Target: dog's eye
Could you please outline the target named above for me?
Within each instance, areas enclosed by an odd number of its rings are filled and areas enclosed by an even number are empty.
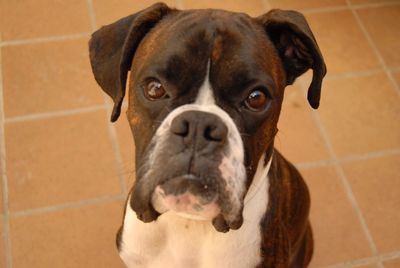
[[[268,103],[269,99],[263,91],[259,90],[253,90],[248,96],[245,101],[245,105],[249,110],[257,112],[263,111],[266,107]]]
[[[168,96],[164,88],[161,83],[157,80],[150,80],[144,87],[144,94],[147,99],[152,100],[158,100],[164,98],[165,98]]]

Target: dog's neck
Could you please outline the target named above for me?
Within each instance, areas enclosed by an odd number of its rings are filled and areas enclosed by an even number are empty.
[[[245,197],[244,202],[245,205],[256,195],[258,191],[260,191],[262,187],[260,187],[264,180],[268,179],[267,178],[268,173],[270,169],[273,157],[273,152],[272,152],[269,159],[267,164],[265,164],[266,160],[266,153],[263,154],[258,163],[257,169],[252,182],[247,193]]]
[[[167,212],[159,217],[155,222],[145,223],[139,221],[127,202],[120,254],[125,263],[130,267],[135,267],[139,263],[153,267],[165,267],[165,262],[175,266],[170,267],[191,267],[196,266],[201,267],[222,267],[228,263],[240,267],[254,267],[261,261],[259,252],[261,240],[259,226],[268,206],[268,190],[269,186],[268,175],[272,160],[272,155],[264,153],[258,162],[258,166],[251,185],[245,198],[243,211],[244,223],[238,230],[232,230],[226,233],[217,232],[209,221],[196,220],[181,216],[173,212]],[[236,254],[239,247],[243,254]],[[183,258],[185,266],[181,266]],[[270,157],[267,163],[265,157]],[[221,266],[215,266],[215,264],[221,264]]]

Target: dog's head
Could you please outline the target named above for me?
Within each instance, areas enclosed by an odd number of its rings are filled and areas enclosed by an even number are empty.
[[[308,91],[308,99],[311,106],[316,109],[319,104],[321,84],[326,70],[320,51],[304,17],[299,12],[291,11],[273,10],[257,18],[252,18],[244,14],[215,10],[196,10],[178,11],[160,3],[97,30],[90,41],[90,57],[94,75],[100,86],[115,101],[111,118],[113,122],[119,117],[129,69],[130,73],[128,117],[136,145],[137,168],[135,184],[130,194],[130,206],[144,223],[156,220],[159,215],[169,210],[173,210],[185,216],[211,220],[218,231],[240,228],[242,222],[243,201],[263,153],[272,151],[285,86],[293,83],[295,79],[309,69],[313,70],[313,79]]]

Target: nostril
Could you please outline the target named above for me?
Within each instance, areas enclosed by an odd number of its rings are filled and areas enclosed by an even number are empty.
[[[207,140],[213,140],[216,138],[212,137],[215,135],[212,134],[213,128],[211,127],[206,127],[204,132],[204,136],[206,139]]]
[[[171,126],[171,128],[170,129],[172,133],[179,136],[186,137],[189,133],[189,123],[187,120],[180,118],[176,118],[172,121]]]
[[[221,142],[222,141],[226,138],[227,133],[227,129],[226,126],[222,125],[218,126],[207,126],[204,131],[204,137],[206,140],[213,141]]]

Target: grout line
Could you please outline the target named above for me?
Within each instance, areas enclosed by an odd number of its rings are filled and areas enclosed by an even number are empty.
[[[397,0],[393,1],[389,1],[378,3],[374,3],[356,4],[350,4],[353,8],[354,9],[359,9],[374,8],[385,7],[394,5],[398,5],[399,3],[399,1]]]
[[[65,209],[79,208],[85,206],[95,205],[102,204],[118,200],[123,200],[126,198],[125,195],[119,194],[117,195],[113,195],[94,198],[80,201],[65,203],[57,205],[50,206],[30,209],[23,210],[10,213],[10,216],[13,218],[36,215],[46,213],[59,211]]]
[[[357,23],[364,35],[378,60],[380,64],[383,68],[386,74],[396,91],[399,96],[400,96],[400,88],[396,81],[395,80],[392,73],[390,72],[390,68],[387,67],[385,62],[377,47],[371,37],[361,19],[358,14],[354,9],[353,6],[349,0],[346,0],[347,3]]]
[[[397,1],[385,1],[387,2],[375,3],[371,3],[352,5],[342,5],[326,7],[312,8],[299,9],[299,12],[306,14],[320,13],[333,12],[347,10],[351,10],[352,8],[357,9],[361,9],[381,7],[390,6],[399,4],[399,2]]]
[[[350,261],[342,263],[331,265],[325,266],[322,268],[335,268],[350,267],[354,267],[354,268],[366,265],[375,264],[395,259],[400,257],[400,251],[394,251],[396,252],[392,252],[383,254],[376,256],[360,259]]]
[[[1,48],[0,51],[0,176],[2,188],[3,206],[3,215],[2,219],[3,223],[3,241],[4,245],[6,268],[12,268],[12,259],[10,231],[9,212],[9,201],[8,182],[6,168],[6,154],[5,125],[4,100],[3,89],[2,66]],[[0,42],[1,40],[1,32],[0,34]]]
[[[327,132],[323,126],[317,111],[312,111],[312,116],[319,130],[322,137],[324,143],[328,150],[329,155],[334,162],[334,167],[336,172],[344,187],[347,196],[352,206],[356,213],[356,215],[360,223],[365,236],[366,236],[370,248],[373,254],[377,255],[378,251],[374,242],[371,234],[362,213],[351,187],[341,166],[338,162],[337,158]],[[304,82],[300,81],[300,85],[304,92],[306,92],[307,88]]]
[[[48,42],[61,41],[68,40],[72,40],[89,37],[91,33],[80,33],[67,35],[55,36],[42,37],[29,39],[17,40],[13,40],[0,42],[0,47],[15,46],[21,45],[34,44]]]
[[[39,113],[26,115],[18,116],[7,118],[5,119],[5,123],[12,123],[28,121],[45,119],[49,118],[67,116],[72,115],[81,114],[98,111],[101,110],[106,109],[105,105],[96,105],[94,106],[65,110],[50,112]]]
[[[322,13],[331,12],[341,11],[345,10],[349,10],[348,6],[344,5],[342,5],[338,6],[329,7],[313,8],[301,9],[298,11],[304,14]]]
[[[120,182],[120,187],[123,194],[126,195],[128,194],[128,188],[127,183],[125,179],[124,164],[122,159],[120,145],[119,147],[118,137],[117,133],[116,128],[113,124],[109,122],[109,118],[111,117],[111,109],[107,104],[107,109],[106,107],[107,113],[107,118],[106,122],[108,126],[109,134],[114,155],[117,167],[117,171]],[[108,102],[107,98],[109,97],[104,94],[104,102]]]
[[[111,124],[109,121],[112,112],[112,108],[109,104],[108,96],[103,92],[103,98],[107,113],[107,123],[111,144],[114,154],[114,156],[117,168],[117,174],[119,178],[120,184],[121,193],[127,196],[128,188],[124,173],[124,164],[122,160],[121,152],[119,144],[118,139],[117,133],[115,125]],[[96,18],[95,14],[92,0],[87,0],[88,11],[91,23],[92,30],[94,31],[97,29],[96,24]]]
[[[366,237],[369,244],[369,246],[373,254],[377,256],[378,252],[377,248],[367,224],[359,205],[354,194],[350,184],[345,174],[343,169],[339,164],[335,164],[335,169],[341,180],[347,194],[348,198],[354,209],[361,225],[363,231]],[[319,121],[319,117],[317,120]]]
[[[346,163],[355,161],[360,160],[366,160],[381,157],[396,155],[400,154],[400,148],[394,148],[396,149],[391,149],[373,152],[363,154],[359,155],[354,155],[348,156],[338,160],[341,163]]]
[[[381,67],[377,69],[372,69],[361,71],[349,71],[341,73],[333,74],[327,74],[324,78],[325,81],[339,80],[344,79],[355,78],[366,77],[375,75],[380,74],[385,74],[385,70]],[[396,67],[398,68],[388,68],[389,73],[390,72],[398,72],[400,71],[400,67]],[[302,77],[295,81],[297,82],[299,80],[304,79],[304,77]]]
[[[92,0],[86,0],[87,3],[88,13],[90,20],[91,27],[92,31],[95,31],[97,29],[96,24],[96,20],[95,15],[94,8]]]
[[[379,151],[356,155],[352,155],[337,159],[337,161],[331,160],[323,160],[307,162],[302,162],[295,164],[296,167],[300,169],[307,169],[312,168],[325,167],[331,165],[347,163],[352,163],[350,162],[372,159],[382,157],[395,155],[399,155],[400,153],[400,148],[396,148],[398,149],[391,149]]]
[[[378,74],[385,73],[385,71],[381,68],[377,69],[372,69],[364,71],[347,72],[336,74],[329,75],[328,73],[324,79],[327,81],[334,80],[338,80],[351,78],[364,77],[370,76]]]

